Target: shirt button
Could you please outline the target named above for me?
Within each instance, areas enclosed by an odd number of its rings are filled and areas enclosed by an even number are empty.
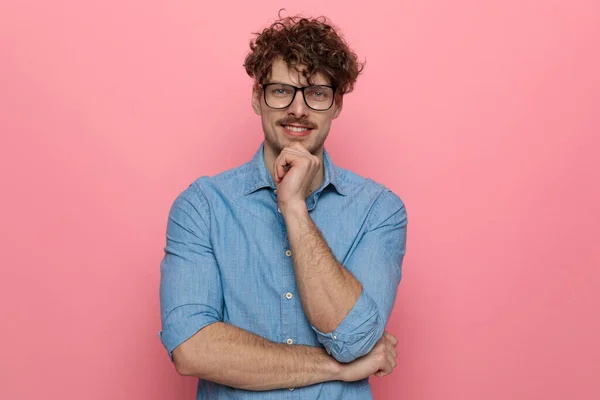
[[[336,340],[337,340],[337,336],[333,335],[333,339]]]
[[[286,254],[287,257],[290,257],[292,254],[291,250],[286,250],[285,254]]]
[[[277,189],[275,189],[274,192],[275,195],[277,195]]]
[[[292,298],[293,296],[293,294],[289,292],[285,294],[285,296],[288,300]]]
[[[293,388],[289,388],[290,391],[292,391],[296,388],[291,387]]]
[[[279,207],[277,210],[278,213],[281,213],[281,211]]]
[[[293,343],[293,339],[289,338],[288,338],[286,342],[287,342],[288,345],[292,345]]]

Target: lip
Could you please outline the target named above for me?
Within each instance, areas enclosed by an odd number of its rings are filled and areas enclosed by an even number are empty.
[[[307,127],[290,124],[290,126],[300,127],[307,128],[306,130],[301,132],[297,132],[289,130],[282,125],[280,125],[286,134],[291,136],[298,137],[302,137],[307,136],[311,133],[313,129]]]

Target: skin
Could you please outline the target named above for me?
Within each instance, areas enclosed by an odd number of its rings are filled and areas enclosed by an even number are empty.
[[[322,162],[324,143],[328,135],[332,120],[340,115],[342,108],[341,96],[337,96],[335,103],[330,110],[322,111],[314,111],[307,106],[299,92],[289,107],[282,110],[272,109],[265,104],[262,92],[255,91],[253,97],[253,108],[261,117],[265,134],[265,162],[277,186],[278,205],[285,220],[292,253],[296,279],[305,313],[312,324],[322,332],[332,332],[346,316],[361,294],[362,286],[345,268],[336,261],[319,230],[310,217],[304,199],[322,184],[324,175]],[[289,68],[282,60],[277,60],[273,63],[270,82],[286,83],[296,86],[305,86],[309,84],[302,74],[293,68]],[[290,125],[311,127],[302,136],[285,129],[284,125]],[[329,84],[328,80],[319,73],[311,78],[313,84]]]
[[[324,180],[323,161],[323,150],[332,120],[338,117],[342,109],[342,97],[337,95],[333,107],[326,111],[314,111],[307,107],[299,92],[289,108],[281,110],[270,109],[264,102],[262,91],[253,91],[252,107],[261,118],[265,139],[264,155],[266,165],[278,188],[278,203],[287,227],[298,288],[305,313],[313,325],[322,332],[332,332],[346,316],[361,294],[362,286],[333,256],[318,228],[309,216],[305,201],[306,197],[320,186]],[[380,377],[390,374],[396,365],[396,338],[387,331],[368,354],[352,362],[343,364],[328,355],[323,348],[275,343],[229,324],[218,322],[203,328],[173,351],[175,366],[180,374],[197,377],[233,387],[249,390],[267,390],[304,386],[332,380],[355,381],[374,375]],[[296,69],[290,68],[280,59],[273,63],[270,82],[286,83],[296,86],[307,86],[307,82]],[[285,129],[284,125],[303,126],[311,129],[299,137]],[[311,77],[311,84],[328,84],[327,79],[319,74]]]
[[[281,110],[270,109],[264,102],[262,91],[254,91],[252,97],[252,108],[261,118],[265,139],[264,154],[265,162],[274,179],[273,167],[276,159],[285,148],[290,148],[295,144],[301,144],[304,150],[322,160],[324,144],[329,132],[332,120],[337,118],[341,113],[343,105],[343,96],[336,94],[334,105],[327,111],[314,111],[307,107],[301,93],[297,93],[293,103],[288,108]],[[306,79],[295,68],[289,68],[281,59],[277,59],[273,62],[271,75],[268,83],[287,83],[298,87],[308,85]],[[304,136],[293,136],[287,133],[283,127],[284,123],[296,126],[306,126],[312,128],[309,134]],[[310,185],[310,190],[316,190],[323,181],[323,169],[321,163],[318,172],[314,175]],[[316,85],[321,84],[328,85],[329,81],[319,73],[311,78],[311,83]]]
[[[237,327],[221,322],[216,322],[202,329],[174,350],[173,355],[176,369],[181,375],[192,376],[240,389],[258,391],[300,387],[323,382],[336,380],[350,382],[366,378],[372,375],[381,377],[390,373],[396,364],[396,338],[388,333],[383,336],[369,354],[348,364],[339,363],[325,352],[324,348],[274,343]]]

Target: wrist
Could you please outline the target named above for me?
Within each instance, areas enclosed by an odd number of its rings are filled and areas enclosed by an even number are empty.
[[[284,217],[289,216],[300,216],[307,213],[306,201],[302,199],[296,199],[288,201],[279,203],[279,208]]]
[[[329,381],[346,381],[346,375],[345,371],[347,369],[345,365],[339,362],[329,355],[329,364],[328,368],[330,377]]]

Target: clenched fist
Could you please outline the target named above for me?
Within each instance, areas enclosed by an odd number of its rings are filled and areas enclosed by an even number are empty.
[[[397,364],[396,361],[397,353],[395,348],[398,342],[396,338],[388,332],[384,332],[383,336],[368,354],[350,363],[344,365],[341,375],[342,380],[347,382],[359,380],[374,375],[378,377],[382,377],[390,374]]]
[[[283,149],[275,161],[273,168],[275,180],[277,187],[279,206],[283,213],[285,208],[298,205],[305,205],[305,199],[310,194],[314,179],[321,167],[321,161],[319,157],[313,155],[309,152],[299,143],[296,143]]]

